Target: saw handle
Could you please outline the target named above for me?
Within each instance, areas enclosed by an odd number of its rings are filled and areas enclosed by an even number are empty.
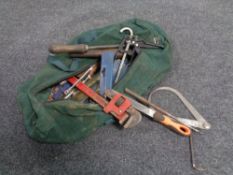
[[[54,54],[65,53],[84,53],[88,51],[88,45],[82,44],[73,45],[61,44],[52,44],[51,46],[50,44],[49,51],[50,52]]]
[[[191,129],[184,125],[177,122],[173,120],[169,117],[160,113],[156,112],[153,118],[153,120],[154,120],[162,124],[172,130],[179,134],[183,135],[184,136],[190,136],[191,134]]]

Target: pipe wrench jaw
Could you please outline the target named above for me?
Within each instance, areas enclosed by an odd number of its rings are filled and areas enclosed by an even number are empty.
[[[120,94],[119,93],[114,96],[113,97],[109,103],[104,108],[104,110],[106,113],[113,112],[120,116],[121,115],[125,113],[128,108],[132,105],[131,102]]]
[[[129,115],[129,116],[125,122],[124,121],[123,127],[126,128],[132,128],[136,126],[137,124],[141,122],[142,117],[141,113],[136,110],[131,106],[127,111],[127,112]]]
[[[129,100],[121,94],[115,91],[108,89],[105,92],[105,96],[111,100],[104,110],[106,112],[112,111],[120,116],[120,118],[118,118],[119,123],[125,128],[131,128],[135,126],[139,123],[140,123],[142,117],[140,113],[132,107],[132,104],[130,100]],[[122,113],[127,114],[126,117],[121,117],[121,115]]]
[[[103,109],[105,113],[111,113],[111,112],[116,114],[116,117],[114,117],[118,120],[121,125],[123,125],[126,120],[127,120],[128,116],[127,114],[126,116],[126,110],[128,110],[128,109],[131,105],[130,101],[126,99],[120,94],[116,94],[110,101]]]

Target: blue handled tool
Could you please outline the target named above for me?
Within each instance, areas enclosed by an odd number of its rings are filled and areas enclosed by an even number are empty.
[[[104,52],[101,56],[101,62],[100,79],[100,95],[104,95],[106,89],[112,89],[113,81],[113,76],[114,62],[114,58],[115,56],[113,52],[111,52],[107,51],[109,52]]]

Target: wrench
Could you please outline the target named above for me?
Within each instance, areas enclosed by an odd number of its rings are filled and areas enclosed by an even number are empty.
[[[67,81],[71,83],[76,85],[74,86],[98,104],[102,107],[104,112],[107,113],[109,113],[114,116],[114,117],[119,123],[121,125],[125,128],[131,128],[137,125],[141,120],[141,115],[135,110],[133,110],[131,106],[132,106],[130,101],[122,96],[120,93],[118,93],[109,101],[90,88],[85,84],[81,82],[76,83],[78,79],[76,77],[72,77],[67,80]],[[122,97],[124,101],[122,102],[121,100],[121,104],[118,104],[118,101],[122,99]]]

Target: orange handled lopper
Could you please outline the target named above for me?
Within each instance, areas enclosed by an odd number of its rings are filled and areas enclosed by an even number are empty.
[[[155,113],[152,118],[156,121],[160,123],[169,128],[177,133],[182,135],[185,136],[190,136],[191,132],[191,129],[184,125],[175,121],[169,117],[159,112],[154,110],[155,109],[152,109]]]
[[[184,136],[190,136],[191,132],[191,129],[184,125],[171,119],[171,118],[159,112],[152,108],[146,106],[128,97],[127,98],[132,102],[132,106],[139,111],[147,115],[153,119],[153,120],[158,122],[162,124],[172,130],[179,134],[183,135]]]

